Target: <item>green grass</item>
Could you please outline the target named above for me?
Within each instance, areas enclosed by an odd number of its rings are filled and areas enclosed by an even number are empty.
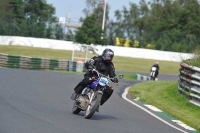
[[[57,50],[41,48],[30,47],[20,46],[8,46],[0,45],[0,53],[4,53],[9,54],[25,56],[38,57],[46,58],[61,59],[71,60],[72,51],[61,50]]]
[[[72,58],[72,51],[64,50],[60,50],[41,48],[30,47],[18,46],[10,46],[0,45],[0,53],[3,53],[16,55],[27,56],[44,58],[63,59],[67,60],[71,60]],[[115,56],[113,60],[113,61],[116,66],[116,70],[128,71],[133,72],[149,72],[151,67],[156,61],[157,60],[145,59],[135,58],[127,57],[123,57]],[[160,67],[160,73],[174,74],[178,74],[179,72],[180,64],[179,62],[163,61],[159,61]],[[91,57],[95,55],[89,53],[87,57]],[[83,56],[84,56],[82,52],[81,54]]]
[[[199,126],[200,120],[200,107],[194,105],[186,100],[185,96],[182,95],[178,93],[178,83],[175,81],[159,81],[155,82],[151,81],[149,82],[145,82],[141,83],[136,86],[132,86],[129,90],[129,94],[134,98],[136,94],[139,94],[140,100],[149,104],[153,105],[172,116],[180,120],[184,123],[194,128],[199,131],[200,131],[200,124]]]
[[[115,65],[116,63],[116,69],[119,70],[131,71],[144,72],[149,72],[152,65],[155,64],[156,60],[148,59],[135,58],[127,57],[121,57],[115,56],[115,59],[113,61]],[[177,74],[179,73],[180,64],[179,62],[163,61],[159,61],[160,71],[160,73]]]

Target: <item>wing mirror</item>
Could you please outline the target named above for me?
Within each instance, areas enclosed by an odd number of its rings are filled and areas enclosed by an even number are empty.
[[[124,75],[123,74],[119,74],[118,78],[121,79],[122,79]]]

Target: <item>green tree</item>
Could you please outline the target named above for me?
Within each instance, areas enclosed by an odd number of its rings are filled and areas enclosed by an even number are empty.
[[[150,44],[154,45],[156,49],[161,50],[170,51],[174,51],[176,48],[176,51],[187,52],[189,48],[187,47],[195,47],[200,43],[196,36],[199,36],[199,31],[197,27],[199,27],[200,26],[198,22],[200,19],[199,14],[200,16],[200,5],[197,1],[193,0],[158,0],[160,1],[154,0],[150,1],[148,4],[143,0],[141,0],[139,5],[140,9],[140,13],[141,15],[134,21],[134,25],[139,31],[139,36],[141,37],[140,42],[141,40],[144,47],[146,44]],[[189,35],[194,35],[194,37],[189,37],[191,38],[186,37]],[[190,40],[193,39],[193,41]],[[147,8],[150,7],[152,8]]]
[[[112,21],[114,20],[112,20],[108,22],[109,24],[107,26],[107,33],[108,41],[108,45],[116,45],[115,38],[116,40],[115,31],[115,25],[114,27],[115,23]]]
[[[52,5],[48,4],[47,4],[45,0],[24,0],[25,5],[24,14],[25,12],[25,17],[27,21],[27,22],[30,26],[27,28],[30,30],[29,35],[31,35],[35,37],[45,37],[45,33],[46,23],[48,23],[54,21],[55,21],[56,18],[53,16],[55,13],[55,9]]]
[[[101,40],[101,25],[97,22],[97,18],[95,14],[92,14],[92,15],[85,18],[83,22],[82,27],[77,29],[75,36],[75,41],[79,43],[86,44],[95,44],[93,45],[99,44],[106,45],[106,39]]]
[[[2,35],[9,34],[10,30],[8,29],[11,27],[11,23],[10,18],[12,17],[10,17],[12,13],[13,9],[12,10],[12,5],[10,4],[8,0],[1,0],[0,9],[0,34]]]
[[[103,10],[104,10],[102,5],[102,1],[100,0],[86,0],[86,8],[83,9],[83,13],[84,13],[86,17],[92,15],[92,14],[96,14],[97,22],[99,22],[99,24],[102,24],[103,18]],[[106,10],[105,17],[106,19],[105,20],[106,25],[109,20],[109,14],[110,6],[107,2],[106,4]]]
[[[65,40],[72,41],[74,41],[74,32],[70,29],[69,28],[65,36]]]
[[[96,14],[96,22],[100,24],[103,29],[102,30],[100,34],[102,34],[101,37],[102,37],[101,44],[107,44],[107,39],[109,35],[108,36],[109,32],[108,34],[107,29],[109,26],[109,14],[110,6],[107,2],[106,5],[105,19],[103,23],[103,17],[104,9],[102,3],[102,1],[100,0],[86,0],[86,7],[83,11],[86,17],[93,15],[91,14]],[[103,24],[104,22],[104,27],[102,26]],[[84,20],[82,17],[81,20]],[[96,34],[98,34],[97,32]]]
[[[61,40],[65,39],[64,38],[64,32],[62,27],[61,24],[56,24],[55,28],[54,26],[55,30],[55,35],[56,39]]]
[[[0,30],[0,34],[7,35],[29,36],[40,37],[45,37],[46,30],[44,30],[48,27],[46,25],[55,21],[56,17],[52,16],[55,14],[55,8],[51,5],[46,3],[46,0],[3,0],[1,1],[0,10],[0,25],[1,23]]]
[[[1,0],[0,9],[0,18],[3,20],[7,18],[5,17],[7,17],[11,14],[12,10],[12,6],[10,4],[8,0]]]
[[[46,29],[45,35],[45,39],[46,38],[52,39],[54,34],[53,35],[53,30],[52,26],[53,28],[52,24],[49,24]]]
[[[130,42],[133,42],[133,43],[130,44],[130,47],[132,47],[134,43],[134,41],[135,40],[137,40],[136,35],[137,28],[134,24],[135,19],[138,18],[139,14],[139,9],[137,5],[133,3],[130,2],[129,4],[130,6],[129,10],[127,7],[123,6],[121,11],[119,9],[115,11],[115,16],[116,20],[115,21],[111,20],[108,25],[110,25],[106,27],[109,27],[108,32],[109,38],[109,42],[112,42],[113,39],[110,37],[113,37],[115,39],[117,37],[121,38],[120,45],[123,46],[125,42],[125,40],[130,40]]]

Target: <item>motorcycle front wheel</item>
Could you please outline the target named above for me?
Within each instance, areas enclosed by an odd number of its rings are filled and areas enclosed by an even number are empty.
[[[150,74],[151,80],[155,81],[153,80],[155,80],[155,72],[153,70]]]
[[[85,112],[84,118],[85,117],[86,119],[90,119],[93,115],[99,106],[102,98],[102,94],[99,93],[98,92],[92,101],[88,106]]]

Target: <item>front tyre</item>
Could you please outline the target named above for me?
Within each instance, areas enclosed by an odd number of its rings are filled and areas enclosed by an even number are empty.
[[[155,71],[152,71],[150,75],[151,76],[151,80],[153,80],[154,82],[155,78]]]
[[[92,99],[92,103],[88,105],[87,109],[86,109],[84,117],[87,119],[90,119],[93,115],[99,106],[102,98],[102,94],[101,93],[97,93],[96,97],[95,97],[93,101]]]
[[[78,114],[81,110],[77,105],[77,101],[75,101],[73,107],[72,111],[74,115],[75,114]]]

